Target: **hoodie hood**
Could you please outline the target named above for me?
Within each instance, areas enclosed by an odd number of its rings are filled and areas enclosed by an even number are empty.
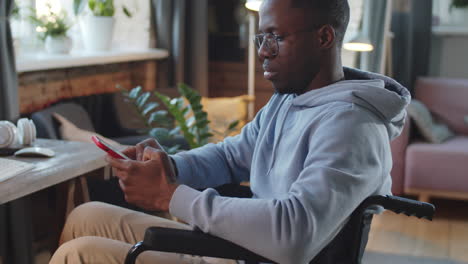
[[[367,109],[374,113],[382,119],[386,125],[390,139],[397,137],[402,131],[406,115],[405,107],[410,103],[411,96],[408,90],[396,81],[388,77],[382,75],[344,67],[345,80],[330,85],[319,89],[310,91],[294,98],[291,103],[295,106],[308,107],[313,107],[333,102],[342,101],[355,104]]]

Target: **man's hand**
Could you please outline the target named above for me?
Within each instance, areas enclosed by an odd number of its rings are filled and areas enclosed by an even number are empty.
[[[107,155],[106,159],[113,168],[115,174],[119,179],[120,186],[124,193],[126,201],[148,210],[160,210],[167,211],[169,208],[169,203],[178,185],[175,181],[175,175],[171,160],[155,140],[145,140],[134,147],[130,147],[123,151],[124,154],[135,160],[128,160],[116,159]]]
[[[143,141],[134,146],[127,147],[124,151],[121,152],[125,154],[125,155],[133,160],[141,161],[143,160],[143,156],[144,150],[146,147],[151,147],[164,151],[162,147],[158,142],[158,141],[152,138]]]

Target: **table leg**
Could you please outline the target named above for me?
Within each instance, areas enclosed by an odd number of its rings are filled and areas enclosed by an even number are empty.
[[[7,260],[7,254],[8,250],[7,245],[7,240],[8,234],[7,225],[8,221],[7,216],[7,206],[6,204],[2,204],[1,206],[0,204],[0,262],[1,264],[8,263]]]
[[[13,261],[10,263],[23,264],[29,264],[34,263],[33,250],[32,216],[31,209],[31,202],[29,196],[28,196],[9,202],[9,214],[8,218],[9,222],[8,242],[11,250],[10,254],[11,254]]]

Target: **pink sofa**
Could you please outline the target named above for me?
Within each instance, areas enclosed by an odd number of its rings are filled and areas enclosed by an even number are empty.
[[[434,144],[421,141],[413,140],[410,134],[413,124],[407,121],[402,135],[391,143],[394,165],[392,171],[393,187],[392,191],[396,195],[406,194],[417,195],[421,201],[427,201],[432,197],[437,197],[468,200],[468,83],[468,79],[419,78],[415,87],[415,98],[427,106],[433,115],[449,126],[456,136],[440,144]]]

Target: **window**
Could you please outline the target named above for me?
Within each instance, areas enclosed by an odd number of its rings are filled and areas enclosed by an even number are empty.
[[[45,54],[44,45],[38,37],[36,27],[32,25],[28,18],[31,14],[31,8],[35,8],[37,16],[46,14],[50,5],[53,12],[65,11],[67,15],[67,19],[71,27],[67,34],[72,39],[73,45],[72,51],[77,53],[83,51],[82,35],[79,22],[80,18],[74,16],[73,9],[73,0],[16,0],[17,5],[20,7],[20,15],[16,18],[12,19],[12,32],[17,56],[36,54]],[[114,0],[115,12],[114,16],[115,20],[112,44],[112,49],[130,49],[137,50],[148,49],[150,44],[150,1],[146,0],[134,0],[130,1],[120,0]],[[125,15],[122,8],[124,4],[133,16],[130,18]]]

